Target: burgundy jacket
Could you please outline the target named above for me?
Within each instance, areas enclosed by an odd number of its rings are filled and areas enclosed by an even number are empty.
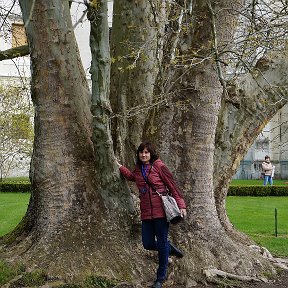
[[[148,164],[147,170],[148,181],[150,185],[146,183],[142,175],[141,168],[137,164],[134,171],[132,172],[128,169],[122,165],[119,169],[121,173],[127,180],[136,182],[137,187],[139,190],[140,204],[141,216],[141,220],[153,219],[158,218],[166,218],[165,213],[162,205],[162,201],[160,197],[151,187],[151,185],[155,189],[160,193],[167,193],[167,187],[175,199],[180,209],[185,209],[186,207],[184,200],[179,189],[176,184],[172,174],[164,163],[160,159],[156,159],[152,165]]]

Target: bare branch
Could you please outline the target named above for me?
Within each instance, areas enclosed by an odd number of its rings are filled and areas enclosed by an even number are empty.
[[[0,29],[1,31],[5,23],[7,18],[11,12],[14,6],[15,6],[16,0],[14,0],[7,14],[6,14],[0,27]]]
[[[22,46],[21,46],[9,49],[4,51],[0,51],[0,61],[4,60],[11,59],[28,55],[30,54],[28,45],[24,45]]]
[[[25,23],[24,27],[26,28],[30,21],[31,20],[34,9],[35,3],[36,0],[33,0],[30,11],[29,16],[26,22]]]

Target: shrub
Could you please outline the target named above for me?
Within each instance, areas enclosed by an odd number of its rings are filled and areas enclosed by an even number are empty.
[[[228,196],[288,196],[288,187],[280,186],[230,186],[228,190]]]
[[[0,192],[30,192],[31,188],[31,184],[29,183],[0,183]]]

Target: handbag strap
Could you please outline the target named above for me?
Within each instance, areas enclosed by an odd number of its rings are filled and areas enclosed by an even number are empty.
[[[153,186],[148,180],[148,178],[150,174],[151,170],[153,166],[153,164],[151,164],[151,166],[149,170],[148,175],[144,175],[144,172],[141,166],[141,173],[143,177],[146,184],[152,188],[152,190],[159,194],[160,194]]]
[[[142,169],[141,170],[142,175],[147,185],[152,188],[153,191],[157,193],[160,197],[164,196],[163,194],[159,193],[149,181],[148,182],[148,177],[152,168],[153,164],[152,164],[147,177],[144,177]],[[169,189],[167,194],[168,196],[169,194]]]
[[[150,185],[152,184],[147,181],[146,183],[151,187],[153,191],[157,193],[160,197],[164,196],[155,189],[152,185]]]
[[[147,179],[144,178],[147,185],[152,188],[152,190],[159,194],[160,194],[148,180],[148,176]]]

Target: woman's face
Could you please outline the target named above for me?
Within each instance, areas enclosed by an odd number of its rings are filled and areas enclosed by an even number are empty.
[[[144,150],[139,152],[139,159],[143,162],[141,163],[148,164],[151,158],[151,154],[150,153],[147,149],[148,148],[144,148]]]

